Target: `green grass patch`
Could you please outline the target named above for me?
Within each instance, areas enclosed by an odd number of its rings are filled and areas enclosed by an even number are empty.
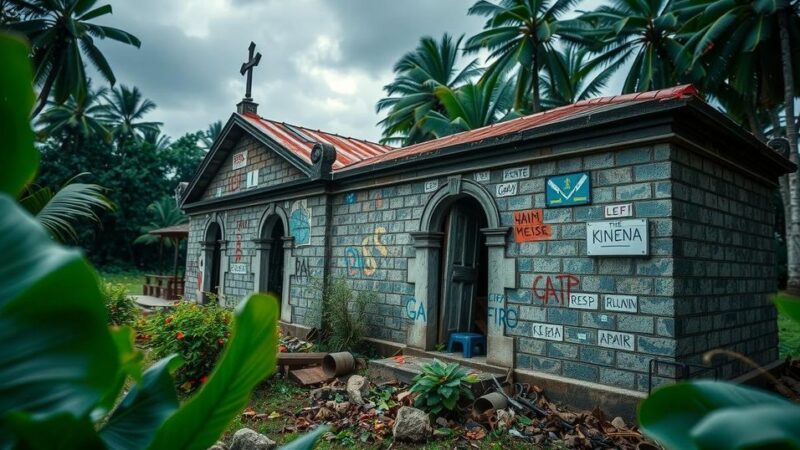
[[[142,287],[144,283],[144,273],[140,272],[121,272],[119,273],[101,273],[102,279],[106,282],[110,282],[125,285],[129,294],[136,295],[142,295]]]
[[[778,318],[779,342],[780,359],[791,358],[800,358],[800,323],[794,322],[789,318],[779,313]],[[778,298],[800,301],[800,297],[793,297],[782,292],[778,294]]]

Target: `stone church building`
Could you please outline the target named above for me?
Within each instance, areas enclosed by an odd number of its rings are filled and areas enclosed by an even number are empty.
[[[432,352],[455,331],[473,331],[488,337],[487,364],[536,377],[538,383],[573,392],[610,393],[638,398],[654,384],[696,369],[704,352],[719,347],[741,352],[767,368],[778,360],[776,312],[769,297],[777,291],[774,247],[775,190],[780,176],[796,167],[703,101],[690,85],[671,89],[594,99],[408,147],[396,148],[262,118],[250,100],[241,102],[186,189],[181,206],[191,217],[186,273],[186,298],[232,306],[254,291],[276,293],[281,300],[281,325],[295,334],[314,326],[321,296],[314,283],[324,277],[345,278],[354,290],[374,292],[376,300],[368,306],[368,335],[375,343],[417,353]],[[713,369],[720,377],[733,378],[750,370],[735,361],[722,361]],[[679,363],[654,372],[651,360]]]

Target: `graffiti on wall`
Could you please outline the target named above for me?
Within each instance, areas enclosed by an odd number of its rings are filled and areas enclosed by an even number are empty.
[[[310,276],[310,271],[307,257],[306,259],[299,257],[295,259],[295,271],[294,275],[299,278],[306,278]]]
[[[383,226],[377,226],[372,235],[365,237],[362,241],[360,248],[352,247],[345,248],[345,257],[348,274],[353,277],[362,274],[365,276],[372,276],[380,265],[382,258],[386,257],[388,253],[386,246],[381,241],[381,236],[387,232]]]
[[[519,311],[515,306],[504,306],[506,296],[502,294],[489,294],[488,299],[488,312],[487,314],[488,322],[494,322],[495,325],[500,326],[504,326],[508,328],[516,328],[518,324]]]
[[[414,298],[409,298],[406,304],[406,314],[408,318],[414,321],[420,321],[424,323],[427,322],[427,317],[425,308],[423,303],[418,301]]]
[[[515,241],[519,243],[546,240],[552,239],[552,231],[551,226],[543,222],[543,209],[530,209],[532,210],[514,211],[513,216]]]
[[[533,282],[532,290],[534,297],[546,304],[553,301],[563,305],[567,302],[573,289],[579,287],[580,281],[576,276],[568,274],[560,274],[558,275],[540,275],[536,276]]]
[[[290,234],[294,239],[294,246],[303,246],[310,245],[311,223],[311,210],[307,206],[306,199],[294,201],[291,207],[289,222]]]
[[[344,198],[344,203],[347,204],[355,204],[357,201],[357,195],[355,192],[351,192],[347,194],[346,194]]]
[[[243,230],[247,228],[248,222],[245,220],[240,220],[236,222],[235,243],[233,263],[240,263],[242,259],[244,254],[243,249],[243,243],[242,234]]]

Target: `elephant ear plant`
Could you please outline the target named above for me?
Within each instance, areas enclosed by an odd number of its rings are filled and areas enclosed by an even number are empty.
[[[640,404],[638,418],[643,431],[669,449],[751,449],[760,448],[783,449],[800,449],[800,406],[777,395],[761,390],[723,382],[707,381],[695,381],[664,386],[656,390]],[[781,313],[800,324],[800,301],[779,297],[775,301]]]
[[[274,298],[254,294],[236,308],[232,338],[205,386],[180,406],[171,374],[182,361],[171,355],[142,370],[142,356],[134,347],[130,328],[109,329],[97,275],[78,250],[65,248],[51,240],[41,225],[14,200],[34,176],[38,161],[29,122],[34,98],[26,43],[0,33],[0,135],[0,166],[4,167],[0,183],[0,295],[0,433],[0,448],[53,449],[206,449],[217,440],[230,420],[246,406],[253,388],[274,370],[277,350],[276,324],[277,306]],[[315,438],[313,434],[292,442],[294,448],[310,448]],[[126,393],[121,390],[128,376],[136,383]]]

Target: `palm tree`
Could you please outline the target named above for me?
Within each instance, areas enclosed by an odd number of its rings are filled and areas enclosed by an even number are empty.
[[[141,140],[146,132],[153,132],[159,130],[162,122],[150,122],[140,121],[145,115],[156,108],[156,104],[150,100],[143,97],[137,86],[129,87],[122,85],[111,90],[109,95],[108,118],[112,125],[112,132],[120,144],[128,139]]]
[[[582,22],[571,20],[561,20],[560,17],[574,6],[579,0],[502,0],[497,4],[484,0],[479,0],[469,9],[468,14],[488,17],[483,31],[470,38],[466,44],[466,51],[474,52],[484,48],[490,51],[491,63],[483,75],[483,79],[505,76],[508,72],[515,70],[516,87],[514,93],[514,109],[520,110],[527,108],[526,99],[530,97],[530,111],[539,112],[542,108],[540,97],[540,72],[543,67],[550,71],[545,62],[556,48],[555,44],[558,38],[575,43],[585,42],[583,26]]]
[[[108,5],[95,7],[97,0],[6,0],[11,5],[17,7],[23,19],[3,26],[23,34],[31,41],[31,59],[35,70],[34,81],[41,89],[32,116],[38,115],[46,104],[52,91],[56,103],[64,103],[73,94],[77,99],[86,94],[88,87],[83,56],[87,57],[100,74],[112,85],[117,81],[105,57],[95,45],[94,39],[111,39],[140,48],[141,43],[138,38],[120,29],[96,24],[91,21],[112,13],[112,7]]]
[[[376,106],[377,113],[387,109],[387,116],[378,123],[383,129],[383,143],[400,143],[406,145],[431,139],[433,136],[422,129],[422,121],[429,111],[445,111],[434,91],[439,87],[457,88],[479,74],[476,59],[469,61],[462,69],[458,70],[459,48],[463,36],[454,41],[450,35],[444,34],[438,44],[432,37],[423,37],[415,50],[404,55],[394,66],[395,80],[383,87],[388,97],[379,100]]]
[[[703,68],[710,84],[728,83],[742,100],[752,128],[758,128],[757,116],[761,113],[770,114],[774,134],[779,130],[777,116],[773,111],[778,104],[783,103],[785,122],[785,136],[789,143],[789,160],[798,163],[797,120],[794,104],[797,95],[796,88],[800,83],[800,0],[751,1],[747,0],[684,0],[677,8],[690,18],[685,28],[696,33],[687,42],[686,47],[692,50],[692,61]],[[788,273],[787,290],[794,294],[800,294],[800,190],[800,181],[796,172],[787,175],[781,181],[781,195],[785,209]],[[781,69],[780,76],[776,69],[779,65]]]
[[[634,58],[621,92],[626,93],[646,91],[674,86],[680,78],[696,75],[686,73],[690,66],[688,55],[679,39],[678,32],[681,26],[679,18],[671,8],[672,0],[612,0],[611,5],[604,5],[591,12],[584,14],[581,18],[587,25],[587,36],[599,40],[603,46],[596,48],[597,60],[605,65],[618,67]]]
[[[437,97],[445,109],[444,113],[436,111],[429,111],[423,122],[423,128],[438,138],[444,136],[481,127],[512,118],[519,117],[519,113],[512,110],[513,98],[513,90],[512,83],[495,77],[480,81],[476,83],[471,82],[454,89],[444,86],[437,87],[435,92]]]
[[[588,61],[589,53],[575,45],[567,45],[563,51],[558,50],[549,54],[548,64],[549,70],[544,73],[541,78],[542,106],[546,109],[567,105],[583,100],[599,96],[618,66],[609,65],[595,73],[599,68],[598,60]]]
[[[27,186],[19,197],[19,203],[39,221],[52,237],[62,242],[79,239],[74,224],[81,219],[88,219],[98,223],[100,219],[95,210],[114,210],[114,205],[104,194],[105,188],[95,184],[76,183],[77,179],[88,174],[82,173],[68,180],[58,191],[54,192],[48,187],[43,187],[32,184]]]
[[[206,130],[202,132],[201,137],[202,145],[205,150],[210,150],[213,144],[218,138],[222,131],[222,121],[217,121],[210,124]]]
[[[142,233],[134,242],[134,244],[143,244],[147,245],[159,243],[159,259],[160,273],[163,273],[163,251],[164,247],[168,248],[178,244],[178,239],[164,239],[148,233],[155,230],[185,223],[188,221],[188,217],[178,208],[174,199],[169,197],[164,197],[148,205],[147,210],[151,218],[150,222],[145,226],[140,228]]]
[[[107,106],[101,102],[108,90],[104,88],[94,90],[90,88],[84,93],[71,96],[67,101],[62,104],[50,102],[51,106],[40,115],[38,122],[40,126],[38,134],[43,137],[55,137],[60,136],[62,140],[62,150],[71,145],[73,149],[78,148],[83,140],[92,135],[99,135],[107,138],[110,134],[103,120],[107,114]]]
[[[171,144],[171,138],[164,134],[162,134],[160,129],[148,129],[143,131],[143,142],[151,145],[159,152],[167,150]]]

